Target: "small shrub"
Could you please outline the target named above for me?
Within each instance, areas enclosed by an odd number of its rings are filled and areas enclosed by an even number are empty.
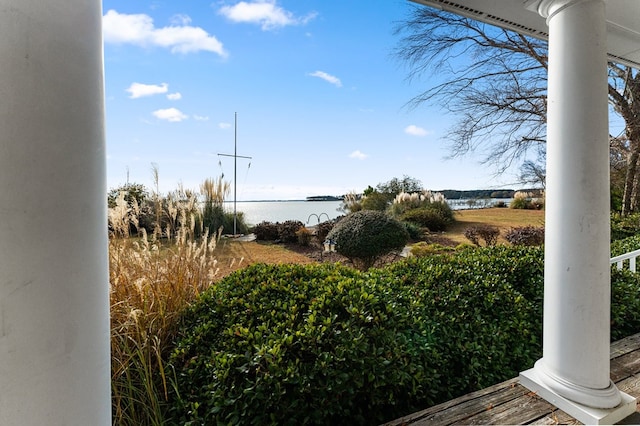
[[[363,197],[361,201],[361,205],[363,210],[373,210],[382,211],[386,210],[389,205],[391,200],[389,195],[378,192],[374,190],[368,194]]]
[[[475,245],[479,247],[481,246],[480,240],[484,240],[485,246],[494,246],[497,242],[500,232],[498,228],[494,226],[490,225],[479,225],[467,228],[464,233],[464,236]]]
[[[521,209],[540,210],[544,208],[544,198],[535,198],[535,193],[521,191],[517,191],[514,195],[514,197],[510,204],[510,208],[515,209]]]
[[[338,223],[326,237],[336,242],[336,251],[351,260],[356,267],[365,270],[372,266],[379,257],[392,251],[402,249],[408,241],[409,236],[402,223],[379,211],[363,210],[347,216]]]
[[[298,244],[302,245],[303,246],[309,246],[312,238],[312,234],[310,230],[307,228],[303,226],[303,227],[299,229],[296,233]]]
[[[505,233],[504,238],[513,245],[536,246],[544,244],[545,236],[545,231],[544,227],[525,226],[523,227],[515,227],[510,229]]]
[[[493,207],[500,208],[505,208],[507,207],[507,203],[504,201],[497,201],[493,206]]]
[[[278,238],[283,242],[287,243],[296,242],[298,238],[296,232],[305,226],[301,221],[289,220],[282,223],[278,224]]]
[[[278,224],[266,221],[264,221],[255,226],[254,231],[257,240],[266,241],[274,241],[278,239],[279,235],[278,228]]]
[[[440,211],[429,208],[421,208],[409,210],[401,216],[403,221],[414,223],[426,228],[432,232],[438,232],[445,231],[449,224],[449,220],[442,215]]]

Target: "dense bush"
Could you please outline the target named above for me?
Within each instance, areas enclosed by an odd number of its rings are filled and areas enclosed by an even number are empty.
[[[438,256],[401,262],[365,273],[334,265],[280,266],[255,265],[224,279],[186,313],[171,363],[175,369],[176,387],[170,412],[176,424],[217,424],[377,424],[512,377],[540,357],[541,324],[537,308],[518,291],[517,287],[540,286],[541,276],[539,251],[495,249],[470,250],[459,256]]]
[[[338,265],[254,265],[227,277],[203,294],[183,315],[166,374],[172,385],[164,424],[378,424],[516,376],[541,356],[543,277],[543,249],[539,247],[496,246],[410,259],[364,273]],[[612,270],[612,339],[616,340],[640,331],[640,275]]]
[[[510,229],[505,233],[504,238],[510,243],[514,245],[537,246],[544,244],[545,232],[544,227],[525,226],[523,227],[515,227]]]
[[[485,246],[493,246],[497,243],[500,233],[499,229],[497,227],[490,225],[486,225],[482,225],[472,226],[466,229],[464,233],[464,236],[475,245],[479,247],[481,246],[481,240],[485,242]]]
[[[614,241],[627,238],[636,235],[640,234],[640,213],[636,213],[626,216],[622,216],[618,214],[611,214],[611,240]]]
[[[301,221],[293,220],[288,220],[278,224],[278,237],[282,242],[289,243],[297,242],[298,238],[296,232],[305,226]]]
[[[640,249],[640,234],[611,242],[611,256],[613,257],[631,252]]]
[[[286,265],[276,266],[254,265],[225,279],[210,291],[185,315],[176,349],[171,358],[177,382],[172,408],[173,424],[377,424],[433,403],[438,392],[444,388],[440,371],[441,356],[430,332],[437,324],[427,317],[412,315],[413,304],[408,294],[396,293],[388,276],[367,276],[345,267],[321,265]]]
[[[379,211],[363,210],[358,212],[350,214],[344,218],[330,231],[327,238],[335,241],[336,251],[351,260],[356,267],[365,270],[372,266],[379,257],[392,251],[402,249],[408,241],[409,236],[402,223]]]
[[[254,227],[253,231],[255,235],[257,240],[266,241],[274,241],[278,239],[279,233],[278,228],[278,224],[272,222],[264,221]]]
[[[445,231],[451,222],[449,218],[443,217],[442,213],[438,210],[427,208],[420,208],[409,210],[401,216],[402,220],[427,228],[430,232],[438,232]]]
[[[613,266],[611,276],[612,287],[611,334],[611,340],[615,341],[636,333],[640,332],[640,274],[631,272],[628,270],[618,270]]]

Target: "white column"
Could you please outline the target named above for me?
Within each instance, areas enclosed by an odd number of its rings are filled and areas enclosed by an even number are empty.
[[[0,5],[0,425],[111,425],[109,321],[103,75],[100,0],[1,0]]]
[[[537,11],[546,18],[549,26],[549,62],[548,95],[545,273],[543,358],[537,362],[534,369],[524,373],[523,383],[585,423],[607,423],[619,420],[610,416],[611,409],[620,405],[624,407],[618,414],[624,418],[635,410],[628,411],[628,402],[610,379],[610,285],[609,164],[607,90],[606,13],[604,0],[544,0],[537,3]],[[600,414],[586,416],[556,402],[564,398],[572,405],[596,409]]]

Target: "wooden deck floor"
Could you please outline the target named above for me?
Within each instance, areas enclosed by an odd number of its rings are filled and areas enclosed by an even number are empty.
[[[547,402],[519,384],[518,377],[485,389],[472,393],[387,423],[386,426],[400,426],[409,425],[413,426],[460,425],[516,425],[533,424],[537,425],[580,424],[577,420]],[[640,333],[611,344],[611,378],[623,392],[640,399]],[[636,411],[633,415],[619,424],[640,424],[640,412]]]

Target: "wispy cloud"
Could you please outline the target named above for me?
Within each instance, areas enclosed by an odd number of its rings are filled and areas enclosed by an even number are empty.
[[[286,10],[277,4],[276,0],[257,0],[255,1],[242,1],[232,6],[224,6],[219,9],[219,13],[233,22],[259,24],[261,29],[265,31],[287,26],[296,25],[303,25],[318,16],[316,12],[312,12],[304,16],[296,16],[291,12]]]
[[[152,113],[158,119],[167,121],[172,122],[180,122],[187,119],[189,117],[183,113],[179,110],[175,108],[169,108],[167,109],[161,109],[157,110]]]
[[[165,93],[168,91],[168,83],[161,83],[160,85],[146,84],[134,82],[124,91],[130,93],[130,98],[133,99]]]
[[[231,124],[226,122],[220,122],[218,125],[219,128],[222,129],[227,129],[231,127]]]
[[[170,24],[177,26],[186,26],[192,23],[192,18],[185,14],[177,14],[173,16],[172,16],[170,20]]]
[[[199,121],[209,121],[209,117],[208,116],[194,115],[193,118],[194,120]]]
[[[155,46],[167,48],[173,53],[191,53],[201,51],[207,51],[215,53],[223,57],[228,56],[222,44],[216,37],[209,34],[201,28],[187,25],[191,20],[185,15],[179,15],[179,18],[174,17],[172,26],[156,28],[151,17],[144,14],[121,14],[114,10],[109,10],[103,17],[103,35],[106,43],[121,44],[131,44],[144,47]]]
[[[324,80],[338,87],[342,87],[342,84],[339,78],[322,71],[316,71],[312,73],[307,74],[310,76],[319,78]]]
[[[358,150],[356,150],[349,155],[349,158],[351,158],[359,160],[363,160],[367,158],[369,156]]]
[[[173,93],[171,93],[167,95],[167,98],[170,100],[180,100],[182,97],[181,93],[177,92]]]
[[[415,125],[408,125],[404,130],[405,133],[413,136],[417,136],[421,137],[426,136],[431,133],[423,128],[422,128]]]

